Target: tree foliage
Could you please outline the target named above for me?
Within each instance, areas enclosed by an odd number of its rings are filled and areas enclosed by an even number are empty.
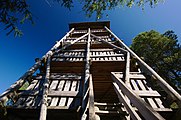
[[[8,30],[7,35],[8,35],[13,32],[14,32],[14,36],[21,36],[22,34],[21,29],[20,31],[18,25],[24,23],[25,20],[31,21],[33,23],[31,10],[30,12],[29,7],[29,6],[26,1],[27,0],[0,0],[0,23],[4,24],[5,26],[4,30]],[[104,11],[113,9],[118,6],[123,6],[131,7],[134,5],[141,6],[141,8],[144,8],[145,4],[149,4],[152,8],[154,6],[159,2],[164,0],[80,0],[76,1],[70,0],[52,0],[52,1],[60,3],[63,6],[69,9],[71,9],[73,6],[74,2],[80,2],[78,3],[82,4],[82,10],[85,12],[86,16],[91,17],[94,13],[96,14],[96,18],[99,19],[101,18],[104,12]]]
[[[169,83],[176,86],[180,91],[181,89],[181,47],[179,43],[178,44],[177,35],[172,31],[167,31],[163,34],[161,34],[153,30],[150,31],[141,33],[134,38],[131,47],[136,53],[137,54],[160,75]]]
[[[23,31],[19,30],[18,26],[19,24],[23,24],[25,20],[28,20],[32,22],[33,24],[32,15],[30,11],[29,12],[29,7],[26,2],[25,0],[0,0],[0,23],[1,23],[5,25],[4,30],[7,30],[7,35],[8,35],[13,32],[14,32],[14,36],[21,36]]]
[[[125,6],[129,7],[133,7],[131,6],[136,5],[142,8],[143,10],[145,5],[145,4],[149,4],[151,6],[149,7],[154,7],[156,5],[161,1],[164,1],[162,0],[80,0],[80,1],[83,5],[82,9],[86,14],[86,16],[91,17],[94,12],[96,14],[96,18],[99,19],[101,18],[104,12],[104,11],[114,9],[116,7],[121,7],[119,6],[125,7]],[[61,3],[61,5],[70,9],[72,6],[73,8],[73,0],[54,0],[56,1],[60,3]]]

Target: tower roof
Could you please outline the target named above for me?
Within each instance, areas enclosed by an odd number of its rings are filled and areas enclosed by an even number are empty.
[[[100,22],[88,22],[74,23],[70,23],[69,25],[69,29],[73,28],[83,30],[81,29],[86,29],[90,28],[93,29],[99,29],[104,28],[105,25],[106,27],[110,28],[110,21],[102,21]]]

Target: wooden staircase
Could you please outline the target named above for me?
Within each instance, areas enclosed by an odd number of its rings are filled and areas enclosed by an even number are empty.
[[[156,85],[150,84],[151,81],[147,78],[146,79],[145,75],[139,72],[130,72],[129,79],[130,80],[126,83],[123,76],[124,76],[123,73],[119,72],[115,73],[112,73],[112,77],[114,81],[113,86],[114,84],[114,88],[118,96],[120,101],[124,103],[126,110],[129,111],[131,118],[138,119],[172,119],[174,114],[175,114],[175,111],[171,109],[169,105],[167,103],[166,97],[162,91],[155,90]]]

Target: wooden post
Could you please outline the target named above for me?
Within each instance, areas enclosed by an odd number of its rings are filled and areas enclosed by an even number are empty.
[[[127,52],[126,62],[126,66],[125,77],[125,82],[128,87],[130,84],[129,80],[130,66],[130,54],[131,53]]]
[[[86,59],[85,63],[86,61],[85,65],[84,80],[83,90],[83,94],[82,97],[83,95],[82,102],[82,119],[81,117],[82,120],[86,119],[85,115],[87,103],[86,102],[86,98],[87,98],[86,94],[88,87],[88,82],[90,75],[90,27],[88,30],[88,38],[87,42],[86,55]]]
[[[90,75],[89,80],[89,86],[90,90],[89,91],[89,120],[95,120],[95,116],[94,103],[94,93],[93,86],[92,75]]]
[[[47,110],[47,105],[48,107],[47,103],[48,91],[49,80],[50,74],[50,67],[51,55],[48,55],[47,64],[46,73],[45,80],[43,86],[43,92],[41,104],[40,115],[39,120],[46,120]]]
[[[161,88],[165,90],[166,93],[174,99],[176,99],[179,106],[180,108],[181,106],[181,98],[180,94],[176,91],[162,78],[149,66],[141,59],[128,47],[121,41],[123,40],[121,40],[105,26],[105,29],[112,34],[126,50],[131,53],[132,56],[138,60],[138,64],[139,62],[143,67],[144,65],[144,68],[148,70],[158,81]]]

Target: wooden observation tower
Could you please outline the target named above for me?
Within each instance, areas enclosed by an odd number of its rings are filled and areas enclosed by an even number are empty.
[[[151,68],[142,60],[113,33],[110,29],[110,22],[87,22],[83,23],[75,23],[69,24],[70,31],[59,41],[40,59],[36,59],[36,63],[16,82],[0,96],[1,105],[0,109],[1,115],[0,119],[17,120],[96,120],[136,120],[147,119],[145,120],[181,119],[181,96]],[[172,103],[177,106],[175,109],[171,108]]]

